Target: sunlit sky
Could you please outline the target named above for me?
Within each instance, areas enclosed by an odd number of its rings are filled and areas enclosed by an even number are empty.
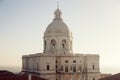
[[[116,73],[120,72],[120,20],[120,0],[59,0],[59,6],[62,12],[62,17],[65,23],[66,23],[73,34],[73,49],[74,53],[91,54],[99,54],[100,56],[100,68],[102,73]],[[54,14],[53,14],[56,8],[56,0],[0,0],[0,66],[17,66],[21,67],[22,63],[21,57],[24,55],[32,54],[36,53],[43,52],[43,35],[46,28],[53,19],[54,18]]]

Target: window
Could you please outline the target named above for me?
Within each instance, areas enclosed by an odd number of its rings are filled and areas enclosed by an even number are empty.
[[[61,66],[61,71],[63,71],[63,66]]]
[[[73,63],[76,63],[76,60],[73,60]]]
[[[95,78],[92,79],[95,80]]]
[[[70,71],[74,70],[73,69],[73,67],[71,65]]]
[[[66,42],[66,40],[62,40],[62,48],[65,48]]]
[[[51,69],[50,68],[49,64],[48,66],[47,64],[47,70]]]
[[[58,72],[57,69],[57,64],[56,67],[56,74]]]
[[[56,64],[56,68],[57,70],[57,66]]]
[[[64,44],[62,44],[62,48],[65,48]]]
[[[81,66],[79,66],[78,71],[81,72],[82,70]]]
[[[76,67],[74,65],[73,70],[73,72],[76,72]]]
[[[53,43],[52,48],[55,48],[55,43]]]
[[[66,65],[65,70],[65,72],[68,72],[68,67]]]
[[[53,38],[51,41],[52,48],[55,48],[56,44],[56,42]]]
[[[95,65],[92,65],[92,69],[94,70],[95,69]]]
[[[68,60],[65,60],[65,63],[68,63]]]
[[[57,64],[57,59],[56,62]]]

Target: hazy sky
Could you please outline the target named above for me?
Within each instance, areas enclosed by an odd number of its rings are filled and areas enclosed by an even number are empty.
[[[59,0],[60,4],[60,8],[62,12],[62,17],[65,23],[66,23],[73,34],[73,47],[74,53],[93,54],[100,54],[100,62],[101,72],[108,73],[116,73],[120,72],[120,20],[120,0]],[[56,0],[0,0],[0,66],[19,66],[21,67],[22,60],[21,59],[22,55],[32,54],[36,53],[43,52],[43,35],[46,28],[53,19],[54,18],[54,14],[53,14],[56,8]]]

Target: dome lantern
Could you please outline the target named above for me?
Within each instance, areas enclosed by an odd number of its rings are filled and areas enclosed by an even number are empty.
[[[56,19],[61,19],[61,15],[62,13],[59,8],[57,8],[54,13],[55,17],[54,21]]]

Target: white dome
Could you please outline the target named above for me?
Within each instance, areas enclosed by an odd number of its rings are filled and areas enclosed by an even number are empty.
[[[49,24],[46,30],[46,33],[69,33],[69,30],[66,24],[61,20],[54,20],[53,22]]]
[[[54,14],[55,14],[55,19],[54,17],[53,22],[50,23],[47,28],[45,32],[45,33],[49,33],[47,34],[52,33],[60,33],[65,34],[63,33],[69,34],[70,32],[66,24],[62,21],[61,16],[61,11],[58,9],[57,9]]]

